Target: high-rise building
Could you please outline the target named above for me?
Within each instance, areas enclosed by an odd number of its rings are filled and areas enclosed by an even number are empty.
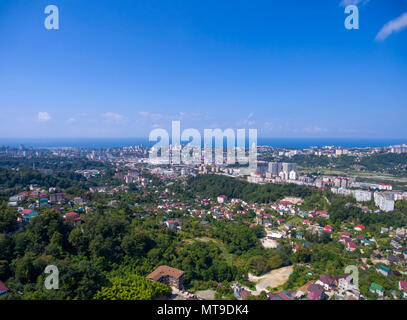
[[[282,171],[284,171],[288,176],[289,174],[293,169],[296,173],[297,171],[297,164],[295,163],[282,163]]]
[[[394,195],[390,193],[386,193],[376,192],[375,191],[374,196],[375,205],[385,212],[392,211],[394,210],[394,206],[395,202],[394,199]]]
[[[267,172],[268,168],[268,162],[261,161],[257,161],[257,170],[256,172],[263,174],[265,174]]]
[[[278,176],[279,174],[282,170],[282,164],[278,162],[269,162],[268,165],[268,172],[269,172],[274,176]]]

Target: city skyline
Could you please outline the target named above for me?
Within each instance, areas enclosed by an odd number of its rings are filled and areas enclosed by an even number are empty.
[[[407,86],[405,81],[407,73],[405,17],[407,2],[376,0],[367,1],[345,0],[304,2],[296,5],[274,1],[188,3],[168,1],[152,4],[99,1],[97,6],[90,2],[56,1],[60,16],[60,30],[44,29],[44,8],[51,3],[42,0],[28,3],[3,0],[0,6],[0,32],[4,48],[0,53],[0,104],[3,110],[0,120],[0,135],[4,138],[117,138],[138,137],[147,138],[150,131],[157,127],[169,129],[172,120],[180,120],[182,128],[247,128],[258,129],[259,138],[407,138],[406,117]],[[355,4],[359,6],[360,30],[347,30],[344,26],[346,4]]]

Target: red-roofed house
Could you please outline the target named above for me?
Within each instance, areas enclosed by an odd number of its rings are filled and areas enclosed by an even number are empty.
[[[356,225],[354,229],[357,231],[361,231],[365,229],[365,226],[361,225],[357,225],[357,227]]]
[[[399,281],[399,290],[403,292],[402,294],[403,298],[407,298],[407,281]]]
[[[225,195],[219,195],[217,198],[218,203],[222,204],[225,203],[226,199],[227,201],[227,196]]]
[[[37,216],[38,216],[38,212],[35,211],[31,209],[25,209],[21,212],[23,216],[23,221],[26,222],[28,222],[33,218]]]
[[[285,206],[293,205],[292,204],[292,203],[288,201],[280,201],[278,204]]]
[[[7,293],[9,290],[4,284],[4,283],[0,281],[0,296]]]
[[[75,212],[68,212],[70,213],[66,213],[63,217],[66,219],[73,219],[75,224],[80,223],[81,219],[81,217]]]
[[[34,210],[30,209],[24,209],[21,213],[24,215],[32,213]]]
[[[346,250],[352,252],[357,249],[357,245],[353,242],[349,241],[351,242],[347,242],[346,245]]]

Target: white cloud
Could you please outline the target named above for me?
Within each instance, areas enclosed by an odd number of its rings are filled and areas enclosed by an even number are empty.
[[[149,114],[149,112],[147,112],[141,111],[143,112],[139,112],[139,115],[144,116],[142,117],[147,117]]]
[[[316,126],[311,126],[313,127],[308,127],[304,129],[305,132],[310,133],[321,133],[329,131],[325,128],[323,128]]]
[[[69,124],[76,122],[76,119],[74,118],[69,118],[66,122]]]
[[[385,24],[376,36],[375,40],[378,41],[383,41],[394,32],[398,32],[400,31],[407,26],[407,12]]]
[[[349,5],[357,5],[361,3],[363,4],[361,5],[365,5],[371,0],[341,0],[340,5],[341,6],[345,7]]]
[[[248,118],[236,121],[236,126],[251,126],[255,125],[256,121],[253,119],[254,113],[252,112],[246,117]]]
[[[122,115],[110,112],[108,112],[101,115],[108,121],[111,122],[120,123],[125,121],[126,120],[124,116]]]
[[[45,122],[51,120],[51,118],[48,112],[38,112],[37,119],[42,122]]]
[[[264,128],[267,130],[272,131],[274,127],[273,123],[270,121],[266,121],[264,124]]]

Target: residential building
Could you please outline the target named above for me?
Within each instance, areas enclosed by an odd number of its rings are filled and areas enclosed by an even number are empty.
[[[374,196],[375,205],[381,209],[379,210],[382,210],[386,212],[393,211],[394,209],[394,205],[395,203],[393,194],[389,193],[376,192],[375,191]]]
[[[384,294],[384,290],[382,286],[376,283],[372,282],[369,290],[371,291],[369,292],[375,293],[382,297]]]
[[[0,296],[7,293],[9,290],[4,284],[4,283],[0,281]]]
[[[184,271],[167,266],[163,265],[161,266],[160,266],[147,276],[148,279],[155,281],[160,282],[172,287],[176,287],[177,289],[182,290],[183,289]]]

